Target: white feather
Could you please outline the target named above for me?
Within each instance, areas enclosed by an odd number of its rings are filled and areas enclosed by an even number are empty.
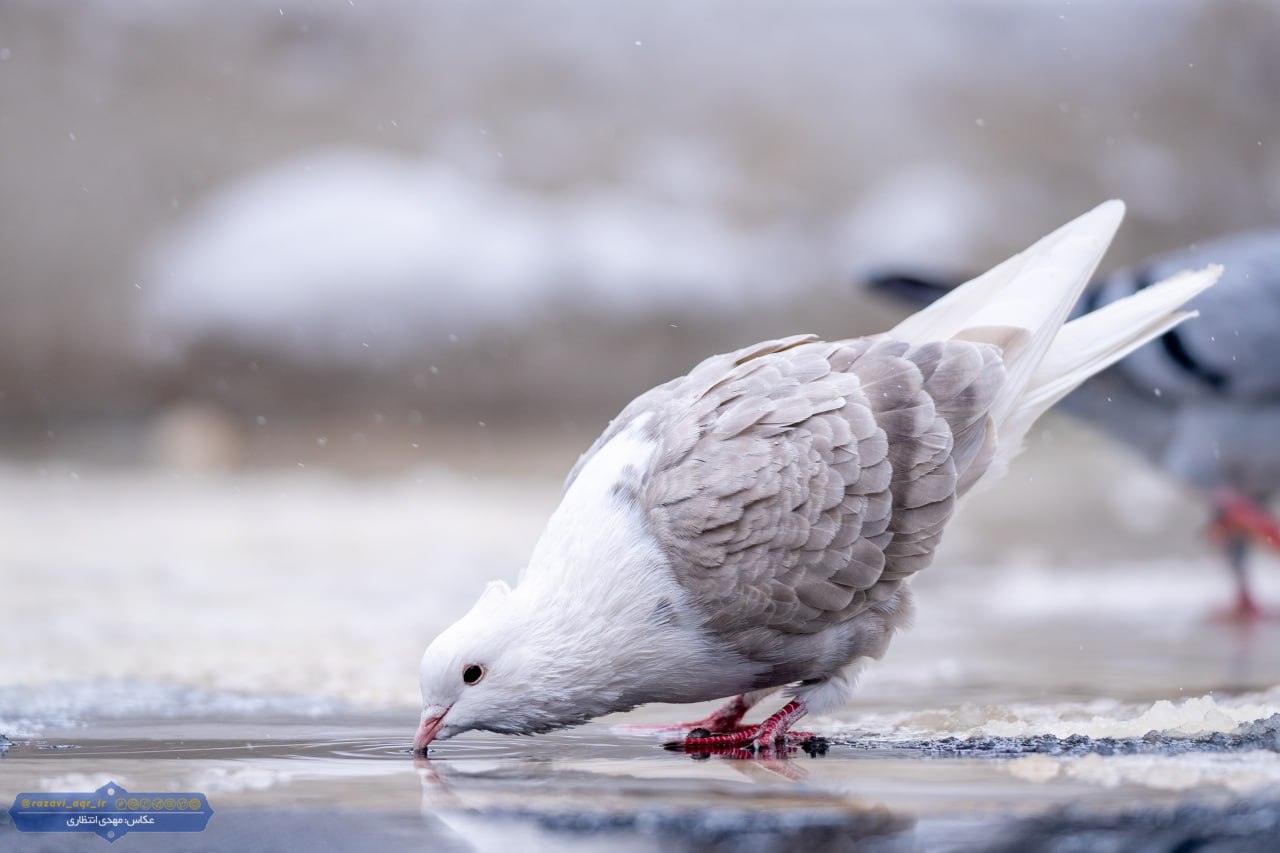
[[[1035,370],[1027,387],[1019,397],[1016,407],[1000,428],[1000,441],[1018,443],[1038,417],[1091,376],[1113,364],[1144,344],[1198,313],[1177,310],[1217,281],[1224,267],[1212,265],[1198,271],[1184,271],[1068,323],[1056,335],[1048,352]]]
[[[999,439],[982,483],[997,480],[1020,449],[1023,438],[1037,418],[1080,383],[1192,314],[1175,310],[1187,300],[1216,281],[1220,267],[1175,278],[1064,326],[1067,317],[1094,273],[1124,215],[1124,203],[1113,199],[1073,220],[985,274],[961,286],[892,329],[890,336],[913,342],[948,339],[980,327],[1001,327],[1024,331],[1030,336],[1027,348],[1005,354],[1008,377],[989,413]]]
[[[606,691],[628,693],[638,690],[660,693],[647,701],[687,702],[720,697],[738,692],[754,668],[705,631],[637,503],[625,498],[627,486],[638,486],[658,445],[644,434],[649,418],[643,416],[601,448],[581,471],[565,495],[539,541],[513,596],[532,610],[561,614],[558,620],[539,623],[548,630],[534,639],[536,643],[559,646],[561,655],[584,657],[576,666],[591,672],[603,682]]]

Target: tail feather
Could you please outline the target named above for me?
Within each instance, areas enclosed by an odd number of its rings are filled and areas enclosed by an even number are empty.
[[[1081,382],[1194,314],[1177,311],[1184,303],[1214,283],[1222,271],[1220,267],[1180,274],[1067,324],[1066,320],[1105,252],[1123,216],[1125,207],[1118,201],[1109,201],[1062,227],[989,272],[956,289],[895,327],[891,335],[912,342],[956,338],[994,342],[1003,350],[1007,377],[988,414],[996,442],[982,454],[986,475],[999,475],[1018,451],[1024,436],[1038,417]],[[984,475],[982,470],[973,470],[971,480]]]
[[[975,327],[1006,327],[1026,330],[1030,336],[1025,349],[1014,358],[1006,354],[1008,377],[989,414],[998,426],[1008,417],[1078,298],[1087,284],[1120,224],[1125,209],[1122,202],[1114,200],[1102,204],[1051,233],[1027,249],[957,289],[900,323],[890,334],[908,341],[946,340]]]
[[[1150,340],[1163,334],[1183,321],[1199,315],[1197,311],[1178,311],[1180,307],[1214,284],[1224,271],[1222,265],[1210,265],[1198,271],[1184,271],[1066,324],[1055,338],[1049,352],[1034,373],[1029,387],[1019,402],[1019,409],[1032,405],[1046,408],[1059,400],[1087,378],[1111,365]]]
[[[1041,415],[1086,380],[1187,319],[1198,316],[1198,312],[1176,310],[1216,282],[1224,268],[1214,264],[1197,272],[1185,271],[1067,324],[1062,329],[1011,414],[999,427],[999,447],[988,473],[998,477],[1019,449],[1026,434]]]

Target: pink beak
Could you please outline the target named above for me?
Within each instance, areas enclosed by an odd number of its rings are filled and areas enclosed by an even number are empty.
[[[435,738],[443,723],[443,718],[449,709],[431,708],[424,711],[414,741],[414,753],[425,753],[428,746]]]

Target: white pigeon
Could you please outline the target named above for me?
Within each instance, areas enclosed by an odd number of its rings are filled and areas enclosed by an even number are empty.
[[[911,613],[910,577],[929,565],[958,498],[1009,463],[1035,419],[1082,381],[1191,315],[1178,307],[1216,281],[1221,268],[1185,273],[1063,325],[1123,217],[1123,203],[1110,200],[879,336],[832,342],[805,335],[771,341],[707,359],[686,375],[652,389],[626,407],[571,471],[564,494],[515,589],[492,582],[473,608],[431,643],[420,662],[423,709],[414,751],[469,730],[533,735],[651,702],[688,703],[733,697],[683,742],[688,748],[784,748],[795,720],[846,704],[863,661],[880,657]],[[757,726],[739,724],[755,701],[790,686],[791,700]]]

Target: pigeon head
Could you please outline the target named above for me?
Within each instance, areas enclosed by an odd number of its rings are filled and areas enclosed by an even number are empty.
[[[527,675],[511,640],[517,608],[512,606],[510,589],[502,582],[492,582],[468,613],[439,635],[426,649],[420,665],[420,681],[423,700],[423,715],[415,743],[415,750],[423,750],[432,740],[446,738],[473,729],[490,730],[511,723],[511,708],[529,703]]]
[[[426,649],[419,667],[423,709],[414,749],[421,753],[434,740],[446,739],[473,729],[508,734],[532,734],[575,725],[614,708],[606,707],[616,696],[607,683],[612,677],[601,670],[614,658],[607,647],[583,641],[594,630],[592,618],[572,619],[582,631],[567,630],[566,620],[548,617],[561,608],[549,608],[539,597],[512,590],[503,582],[492,582],[468,613],[440,634]]]

